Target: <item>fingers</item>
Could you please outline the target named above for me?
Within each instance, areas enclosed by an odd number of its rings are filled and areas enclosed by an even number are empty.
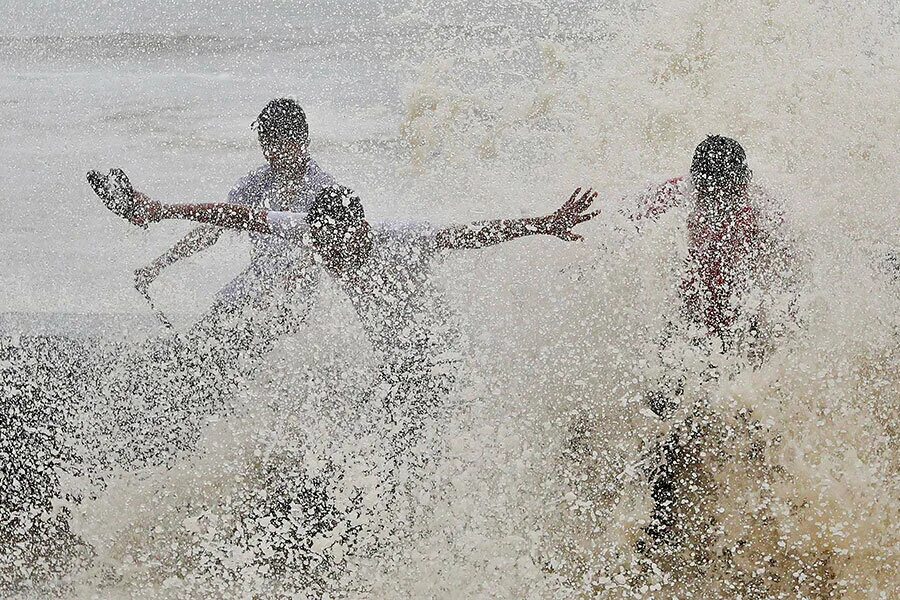
[[[110,202],[110,198],[108,177],[96,171],[92,170],[87,173],[87,179],[96,195],[109,207]]]
[[[564,204],[564,206],[566,206],[574,202],[578,196],[578,195],[581,191],[583,189],[579,187],[575,189],[575,190],[570,197]]]
[[[580,213],[589,208],[592,203],[598,194],[590,188],[581,193],[583,188],[577,188],[570,197],[557,212],[561,213],[576,214]]]
[[[584,204],[587,198],[591,196],[592,192],[592,188],[587,188],[581,196],[577,201],[573,203],[573,208],[578,209]]]
[[[601,214],[602,211],[599,209],[592,212],[584,214],[579,215],[577,219],[578,224],[588,221]]]
[[[106,177],[97,171],[96,170],[92,170],[87,173],[87,179],[92,188],[99,194],[106,191]]]
[[[134,191],[123,171],[119,169],[111,169],[108,176],[95,171],[88,172],[87,178],[94,191],[110,211],[136,225],[145,226],[135,215]]]
[[[571,231],[565,231],[557,234],[557,237],[565,241],[584,241],[582,236]]]
[[[590,196],[592,192],[592,188],[587,188],[582,195],[581,193],[584,188],[578,187],[573,193],[564,205],[565,210],[578,210],[578,207],[582,205],[586,198]],[[582,196],[579,198],[579,193]]]
[[[125,191],[125,193],[130,195],[134,193],[134,190],[127,176],[123,170],[119,168],[114,168],[109,170],[109,177],[110,181],[114,181],[116,185]]]
[[[590,220],[601,213],[599,209],[586,214],[581,214],[588,210],[599,194],[589,187],[582,193],[583,188],[579,187],[572,194],[568,200],[553,216],[565,230],[553,234],[565,241],[582,241],[584,237],[571,231],[571,227]]]
[[[570,197],[557,212],[557,214],[580,214],[589,208],[598,196],[598,192],[594,192],[592,188],[588,188],[582,193],[583,188],[579,187],[574,191]]]
[[[577,212],[580,213],[588,209],[591,205],[598,195],[598,192],[593,192],[589,188],[582,197],[578,203]]]

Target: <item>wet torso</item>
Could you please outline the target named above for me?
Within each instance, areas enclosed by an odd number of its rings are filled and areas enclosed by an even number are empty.
[[[718,212],[703,210],[696,201],[696,194],[689,177],[670,179],[662,185],[651,189],[641,197],[640,210],[628,216],[640,227],[645,220],[653,220],[673,207],[687,208],[687,258],[679,286],[683,314],[687,320],[703,326],[709,334],[723,336],[746,314],[742,308],[744,298],[751,288],[760,266],[760,259],[769,251],[773,233],[783,222],[781,213],[775,209],[771,197],[758,187],[753,186],[731,206]]]

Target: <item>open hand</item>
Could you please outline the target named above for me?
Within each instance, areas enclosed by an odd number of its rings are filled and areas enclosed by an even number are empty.
[[[577,188],[570,197],[558,210],[544,218],[545,233],[559,238],[566,241],[581,241],[583,237],[571,231],[575,226],[587,221],[600,214],[600,209],[586,214],[598,194],[589,188],[579,197],[583,188]]]

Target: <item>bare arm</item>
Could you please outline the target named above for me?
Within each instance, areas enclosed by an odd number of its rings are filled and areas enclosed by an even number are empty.
[[[137,191],[132,191],[123,217],[136,226],[145,227],[150,223],[172,219],[191,220],[196,222],[221,228],[242,231],[252,231],[269,234],[274,232],[267,219],[269,211],[240,204],[220,203],[199,203],[165,204],[150,198],[145,194]]]
[[[95,171],[88,171],[87,178],[94,191],[108,209],[137,226],[146,228],[149,223],[167,219],[185,219],[203,223],[205,227],[197,228],[147,268],[136,272],[136,288],[146,295],[147,285],[160,270],[180,259],[207,248],[217,241],[220,235],[220,228],[255,231],[265,233],[273,233],[267,219],[268,212],[239,204],[219,203],[195,204],[163,204],[134,189],[124,172],[120,169],[111,169],[108,176]]]
[[[148,286],[159,274],[166,267],[181,259],[206,249],[213,245],[220,237],[223,229],[247,230],[269,233],[269,227],[266,221],[266,211],[257,210],[244,205],[212,203],[202,204],[162,204],[139,192],[135,192],[135,200],[146,207],[149,220],[176,219],[194,220],[204,225],[193,230],[166,253],[155,260],[147,267],[135,271],[135,287],[141,292],[146,294]]]
[[[439,247],[443,249],[470,249],[486,247],[530,235],[551,235],[566,241],[582,240],[581,236],[571,231],[575,226],[589,220],[600,212],[584,213],[589,209],[597,194],[589,189],[580,196],[581,188],[578,188],[561,208],[548,216],[516,219],[504,219],[480,222],[464,225],[451,226],[437,232],[436,239]]]
[[[267,211],[250,207],[245,205],[220,203],[180,204],[161,204],[151,200],[141,194],[137,194],[144,197],[138,201],[148,203],[149,209],[149,221],[158,221],[166,219],[175,219],[190,220],[227,229],[243,231],[252,231],[270,234],[272,230],[267,220]]]

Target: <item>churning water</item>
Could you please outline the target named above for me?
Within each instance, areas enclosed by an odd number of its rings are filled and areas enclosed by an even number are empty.
[[[137,3],[98,8],[86,3],[7,3],[0,47],[0,209],[6,217],[0,235],[0,390],[3,460],[0,500],[0,593],[14,597],[155,598],[283,597],[456,598],[891,598],[900,595],[900,449],[900,283],[889,257],[900,248],[898,15],[895,3],[683,0],[656,2],[345,2],[314,4]],[[219,288],[246,264],[246,241],[238,234],[166,272],[150,289],[159,308],[173,315],[183,345],[171,343],[131,284],[133,270],[158,255],[189,228],[180,222],[134,232],[96,203],[82,177],[89,168],[125,167],[138,187],[163,200],[221,200],[235,180],[262,162],[249,124],[268,98],[292,95],[308,110],[314,158],[339,181],[358,190],[371,216],[450,223],[548,212],[580,185],[600,189],[604,215],[583,228],[583,244],[536,237],[448,257],[434,272],[462,324],[465,341],[447,413],[428,421],[416,451],[423,458],[398,475],[367,403],[373,395],[373,356],[347,300],[325,279],[306,326],[255,360],[231,360],[230,348],[186,333]],[[642,399],[660,375],[658,344],[671,309],[685,251],[684,214],[672,212],[637,235],[617,212],[630,194],[687,171],[694,146],[710,132],[741,140],[757,181],[779,196],[804,263],[796,313],[762,366],[685,345],[677,358],[686,382],[681,411],[664,421]],[[691,485],[680,491],[686,515],[664,550],[648,541],[653,463],[664,439],[700,420],[703,428],[690,457]]]

